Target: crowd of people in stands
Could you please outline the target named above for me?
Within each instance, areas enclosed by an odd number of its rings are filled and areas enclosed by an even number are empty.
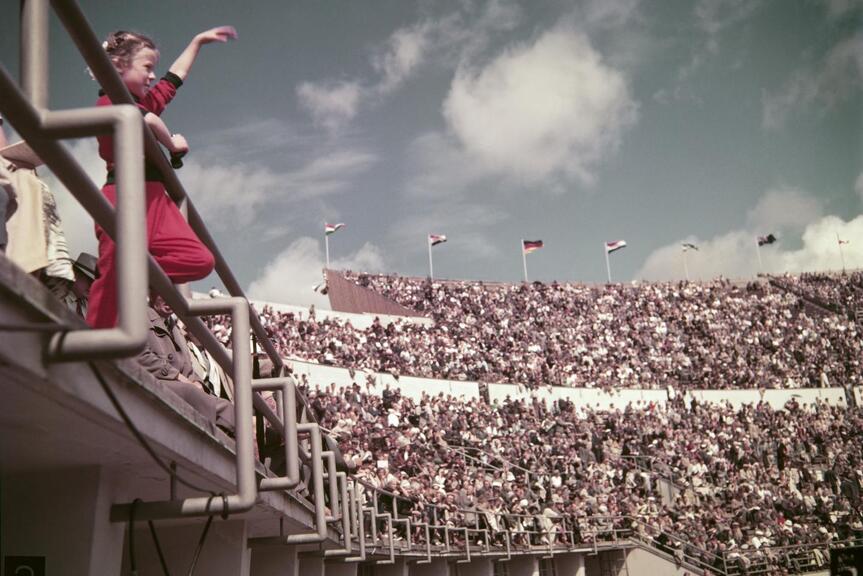
[[[541,401],[508,401],[493,405],[480,400],[457,400],[444,394],[415,401],[393,390],[375,391],[371,383],[307,393],[319,421],[337,437],[347,463],[370,485],[433,508],[436,523],[463,526],[510,530],[519,533],[545,528],[552,538],[567,538],[565,531],[572,530],[582,542],[601,536],[603,527],[634,531],[681,559],[685,553],[720,569],[720,562],[744,567],[760,560],[776,566],[788,561],[781,547],[828,543],[863,536],[863,431],[863,411],[820,405],[806,410],[792,401],[784,410],[774,410],[766,404],[741,408],[684,402],[681,396],[667,404],[652,404],[622,409],[577,411],[565,400],[550,406]],[[576,527],[560,525],[562,514],[579,519]],[[823,550],[815,553],[817,563],[827,561]],[[419,506],[400,512],[417,516]],[[520,514],[537,516],[543,527]]]
[[[798,275],[785,275],[774,278],[773,282],[815,304],[835,313],[853,318],[858,307],[863,307],[863,273],[858,271],[846,274],[810,273],[805,273]]]
[[[861,343],[855,321],[839,314],[811,315],[799,296],[766,283],[734,284],[721,280],[703,283],[647,283],[639,285],[528,284],[485,285],[478,282],[430,282],[424,279],[355,275],[356,282],[433,318],[433,325],[400,320],[386,323],[377,320],[364,330],[338,318],[305,318],[265,309],[261,318],[283,354],[292,358],[358,369],[441,379],[515,383],[534,388],[545,385],[600,388],[791,388],[854,385],[861,383]]]

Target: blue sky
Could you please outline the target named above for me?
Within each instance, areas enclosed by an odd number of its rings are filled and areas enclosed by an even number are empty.
[[[604,241],[626,239],[629,247],[610,256],[615,281],[683,278],[681,242],[694,242],[701,250],[686,256],[691,277],[749,277],[759,270],[754,237],[773,232],[781,241],[761,250],[764,270],[775,272],[841,268],[837,235],[851,243],[843,247],[847,267],[863,266],[863,147],[863,4],[860,0],[524,1],[513,0],[297,2],[132,1],[80,3],[100,38],[119,27],[154,35],[161,49],[163,71],[197,30],[232,23],[241,35],[235,43],[205,47],[188,81],[164,117],[170,128],[187,136],[192,150],[180,175],[239,278],[255,297],[293,303],[321,302],[311,291],[323,265],[323,222],[347,222],[329,241],[336,266],[409,275],[428,274],[426,233],[446,234],[450,240],[434,249],[435,277],[514,281],[522,279],[521,238],[545,240],[545,248],[527,256],[530,280],[605,281]],[[52,108],[91,106],[97,90],[56,21],[51,40]],[[73,245],[93,250],[92,224],[53,181]],[[17,2],[0,7],[2,64],[17,74]],[[98,184],[104,175],[91,141],[68,142]]]

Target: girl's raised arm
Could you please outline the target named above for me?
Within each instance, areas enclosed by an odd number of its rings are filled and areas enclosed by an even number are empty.
[[[234,27],[230,26],[221,26],[200,33],[194,37],[190,43],[170,67],[169,71],[177,76],[182,80],[185,80],[198,54],[200,47],[206,44],[217,42],[224,43],[231,39],[236,39],[238,36]]]

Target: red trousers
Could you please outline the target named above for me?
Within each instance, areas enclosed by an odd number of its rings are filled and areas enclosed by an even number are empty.
[[[184,219],[179,210],[166,194],[163,184],[159,182],[146,182],[146,218],[148,249],[164,271],[176,283],[183,283],[206,278],[214,268],[214,258],[208,248],[200,241]],[[116,245],[107,233],[97,225],[96,234],[99,245],[98,269],[100,274],[91,287],[88,304],[87,321],[92,328],[112,328],[117,322],[116,268],[114,262]],[[111,204],[116,206],[116,185],[105,185],[102,191]]]

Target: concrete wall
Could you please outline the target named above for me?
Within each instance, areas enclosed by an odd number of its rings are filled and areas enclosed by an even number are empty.
[[[439,559],[433,559],[430,564],[419,564],[415,563],[410,566],[410,576],[450,576],[450,566],[446,560],[438,558]]]
[[[508,576],[539,576],[539,563],[540,561],[538,557],[513,557],[507,564]]]
[[[245,520],[224,520],[215,517],[210,527],[204,546],[201,551],[195,573],[211,576],[249,576],[250,570],[251,552],[247,545],[247,526]],[[193,522],[177,525],[167,521],[159,521],[155,522],[159,542],[167,564],[172,573],[181,573],[187,571],[191,563],[206,521],[204,518]],[[161,574],[162,570],[157,550],[146,523],[140,523],[135,532],[135,544],[138,574]],[[122,574],[126,576],[131,575],[128,556],[128,537],[124,553]]]
[[[345,322],[349,321],[355,328],[364,329],[370,327],[373,323],[377,317],[383,325],[399,321],[406,323],[431,325],[434,321],[430,318],[367,314],[359,314],[333,311],[328,309],[316,308],[315,315],[318,320],[329,319],[339,320]],[[266,305],[278,312],[285,313],[293,313],[295,317],[305,320],[309,317],[309,307],[283,304],[257,300],[249,300],[259,312]],[[207,294],[195,292],[192,297],[196,299],[210,299]]]
[[[668,398],[668,392],[664,390],[623,389],[610,392],[595,388],[574,388],[558,387],[530,390],[510,384],[489,384],[489,397],[492,402],[503,402],[508,395],[511,399],[530,399],[535,397],[551,402],[564,398],[574,403],[577,408],[606,409],[612,407],[624,408],[631,403],[637,406],[645,406],[650,403],[665,404]]]
[[[554,559],[555,573],[556,576],[586,576],[585,561],[585,554],[563,554],[561,555],[555,555]]]
[[[419,399],[424,391],[430,395],[436,395],[440,393],[466,399],[479,398],[479,385],[475,382],[464,382],[422,378],[403,376],[398,379],[389,374],[368,372],[356,370],[352,378],[348,369],[295,360],[286,360],[297,375],[307,375],[310,384],[313,388],[320,389],[328,387],[331,383],[335,383],[337,388],[350,386],[354,383],[359,384],[364,391],[379,396],[388,385],[391,389],[399,389],[403,395],[415,399]],[[369,374],[373,376],[376,383],[375,387],[367,389],[365,385]]]
[[[628,551],[626,559],[626,563],[618,573],[618,576],[637,576],[641,575],[660,576],[686,576],[692,573],[684,567],[677,567],[675,563],[664,558],[658,555],[639,548],[634,548]]]
[[[250,574],[257,576],[299,576],[299,562],[297,556],[297,551],[295,546],[265,546],[263,547],[256,547],[251,549],[251,563]]]
[[[452,565],[456,568],[454,572],[455,576],[493,576],[493,564],[491,560],[483,558],[479,558],[467,563],[460,564],[456,563]],[[451,569],[451,574],[454,574]]]
[[[807,389],[773,389],[763,391],[763,400],[776,409],[782,409],[786,403],[794,397],[800,405],[810,405],[819,400],[838,406],[846,406],[846,398],[844,388],[809,388]],[[692,391],[686,396],[697,398],[700,402],[713,403],[722,403],[727,401],[737,409],[745,404],[756,404],[762,399],[761,390],[706,390],[704,391]]]
[[[4,559],[11,556],[39,557],[44,558],[46,573],[55,576],[100,576],[119,573],[123,548],[124,525],[109,523],[110,506],[115,492],[115,487],[109,475],[103,469],[95,467],[73,469],[47,470],[3,477],[1,487],[0,529],[3,533],[0,548]]]

